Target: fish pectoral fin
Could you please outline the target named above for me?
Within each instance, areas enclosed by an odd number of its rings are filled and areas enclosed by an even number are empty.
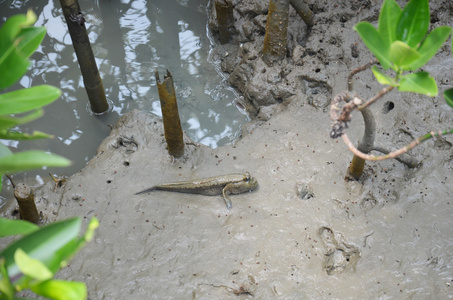
[[[232,202],[230,198],[229,197],[231,184],[228,184],[223,188],[222,193],[223,197],[226,205],[228,209],[231,209],[232,207]]]

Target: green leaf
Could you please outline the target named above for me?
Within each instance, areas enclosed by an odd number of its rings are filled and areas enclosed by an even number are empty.
[[[40,261],[31,257],[25,253],[22,249],[18,248],[15,253],[14,256],[15,261],[21,272],[25,275],[37,280],[42,281],[50,279],[53,277],[53,273]]]
[[[386,70],[391,67],[391,62],[389,56],[389,44],[384,40],[376,29],[370,23],[366,22],[360,22],[354,26],[354,30],[356,30],[363,41],[368,48],[376,57],[379,61],[383,68]]]
[[[99,226],[99,221],[94,216],[90,221],[90,222],[85,233],[81,238],[72,240],[72,241],[67,244],[59,250],[58,250],[56,254],[61,257],[63,257],[67,260],[71,259],[74,254],[78,251],[88,242],[93,238],[95,229]],[[64,267],[66,265],[66,261],[62,261],[61,263],[61,267]]]
[[[0,258],[0,295],[0,299],[11,300],[13,299],[15,291],[14,287],[11,283],[6,269],[5,266],[5,260],[2,258]]]
[[[396,38],[401,41],[407,43],[410,47],[414,48],[418,48],[418,44],[422,41],[428,30],[430,20],[428,0],[410,0],[408,4],[404,8],[401,14],[396,27]]]
[[[8,70],[8,72],[4,71],[0,72],[0,89],[6,88],[12,85],[16,82],[26,73],[30,63],[28,59],[23,57],[18,53],[17,49],[13,46],[11,46],[11,49],[7,49],[10,51],[0,53],[0,70]]]
[[[57,280],[49,280],[41,283],[32,287],[31,290],[37,294],[49,298],[59,300],[85,300],[87,297],[87,292],[86,285],[81,282],[76,282]]]
[[[17,125],[19,123],[15,120],[17,119],[13,117],[0,116],[0,129],[4,129],[13,127]]]
[[[440,48],[448,38],[452,29],[448,26],[440,26],[431,31],[421,45],[417,51],[421,54],[420,58],[411,64],[409,70],[417,70],[428,62]]]
[[[46,34],[46,27],[30,27],[26,28],[23,28],[19,35],[16,37],[19,42],[17,48],[21,55],[26,58],[30,57],[34,53],[41,43],[44,38]]]
[[[0,115],[24,113],[25,112],[39,108],[40,108],[53,102],[60,97],[61,93],[60,89],[49,85],[42,85],[33,87],[19,90],[3,94],[0,95]]]
[[[444,92],[444,96],[446,101],[449,106],[453,108],[453,88],[449,89]]]
[[[9,17],[0,29],[0,53],[3,53],[16,38],[24,27],[27,27],[32,25],[36,22],[37,18],[36,14],[32,10],[28,10],[26,15],[19,14],[21,15],[16,15]]]
[[[0,130],[0,139],[11,140],[32,140],[46,138],[53,138],[53,136],[39,131],[35,131],[31,134],[24,133],[12,131],[4,130]]]
[[[426,72],[418,72],[402,76],[398,86],[399,91],[408,92],[413,92],[426,95],[432,97],[436,96],[438,92],[437,85],[433,77],[432,77]]]
[[[34,150],[25,151],[16,153],[12,155],[0,157],[0,172],[5,173],[14,173],[28,170],[33,169],[42,168],[43,166],[54,167],[62,167],[69,166],[72,162],[61,156],[53,154],[49,154],[43,151]]]
[[[31,257],[39,260],[42,262],[54,273],[55,269],[48,265],[51,263],[54,264],[54,257],[56,252],[68,243],[77,237],[81,226],[81,218],[73,218],[64,221],[53,223],[33,232],[10,244],[0,253],[0,257],[4,257],[6,262],[6,266],[10,278],[14,278],[20,274],[19,269],[14,260],[14,254],[18,248],[20,248]]]
[[[375,66],[373,66],[372,69],[372,71],[376,78],[379,83],[385,85],[398,86],[398,84],[395,80],[395,79],[383,73]]]
[[[90,221],[90,222],[86,231],[84,235],[84,238],[86,242],[87,242],[91,241],[94,236],[95,228],[96,230],[99,226],[99,222],[97,218],[93,217]]]
[[[16,15],[9,17],[0,29],[0,53],[4,52],[14,40],[19,33],[22,28],[27,21],[27,16],[25,15],[19,14],[21,15]]]
[[[396,40],[396,25],[402,11],[400,7],[395,0],[385,0],[382,6],[379,16],[378,26],[378,30],[383,40],[386,41],[389,45]]]
[[[0,237],[4,237],[9,236],[21,234],[24,235],[24,234],[28,234],[40,228],[36,225],[27,221],[19,220],[12,220],[4,218],[0,218]]]
[[[35,120],[39,118],[43,115],[43,111],[42,109],[38,109],[34,111],[21,118],[6,116],[0,116],[0,130],[2,129],[9,128]]]
[[[391,60],[394,64],[397,67],[404,70],[408,67],[407,66],[415,61],[420,58],[420,54],[415,50],[407,45],[406,43],[400,41],[396,41],[391,44],[390,49],[390,53],[389,55]]]
[[[33,25],[36,21],[36,16],[30,9],[26,15],[18,15],[10,17],[3,25],[0,29],[0,70],[3,70],[0,74],[0,89],[3,89],[13,84],[21,78],[26,72],[29,65],[28,57],[33,53],[32,49],[37,47],[36,43],[43,38],[42,28],[35,30],[25,30],[26,27]]]
[[[4,156],[11,155],[13,154],[10,149],[6,146],[0,143],[0,157]]]

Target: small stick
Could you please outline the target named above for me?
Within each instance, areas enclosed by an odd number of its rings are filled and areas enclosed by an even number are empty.
[[[6,174],[5,175],[9,180],[12,185],[13,188],[15,188],[15,185],[13,180],[11,176],[12,175]]]

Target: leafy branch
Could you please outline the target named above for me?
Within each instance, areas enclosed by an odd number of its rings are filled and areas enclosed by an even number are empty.
[[[428,0],[410,0],[402,10],[395,0],[384,0],[380,13],[378,23],[378,28],[367,22],[360,22],[354,27],[367,47],[377,59],[351,71],[348,77],[348,91],[335,96],[332,101],[330,115],[332,121],[330,137],[335,138],[342,137],[349,150],[354,153],[353,164],[358,161],[361,165],[352,175],[357,178],[363,171],[364,160],[381,160],[398,157],[426,140],[448,134],[453,133],[453,129],[427,133],[400,149],[392,152],[374,145],[375,125],[374,119],[368,107],[395,88],[401,92],[412,92],[433,97],[438,94],[437,84],[432,76],[426,71],[416,71],[428,62],[437,52],[449,37],[452,29],[447,26],[440,26],[428,33],[430,20]],[[366,101],[360,98],[353,90],[353,75],[368,69],[370,67],[378,83],[387,85],[374,96]],[[351,113],[355,110],[359,110],[363,115],[365,122],[365,134],[358,147],[354,146],[344,131],[351,120]],[[443,93],[448,104],[453,107],[453,88]],[[399,158],[399,160],[411,167],[416,166],[414,158]],[[376,150],[385,154],[381,156],[369,155],[370,150]],[[385,73],[390,68],[396,73],[392,76]],[[381,69],[375,65],[379,62]],[[347,103],[341,106],[342,101]]]

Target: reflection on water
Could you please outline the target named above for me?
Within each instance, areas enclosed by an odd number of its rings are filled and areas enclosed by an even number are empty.
[[[1,25],[12,15],[24,13],[30,8],[38,15],[37,26],[46,26],[48,34],[32,58],[32,68],[13,89],[49,84],[62,88],[62,98],[45,108],[45,116],[39,120],[21,127],[24,132],[39,130],[55,135],[55,139],[21,142],[3,142],[15,150],[41,149],[60,154],[73,160],[74,164],[70,168],[50,170],[56,173],[69,175],[81,169],[95,153],[100,141],[110,133],[107,124],[113,124],[123,114],[133,109],[149,111],[161,116],[160,106],[154,74],[156,68],[163,77],[167,68],[173,75],[183,129],[194,140],[212,147],[216,147],[232,142],[237,136],[243,123],[249,118],[237,109],[233,102],[238,96],[234,90],[225,85],[225,80],[216,70],[212,62],[208,62],[211,45],[206,33],[206,10],[207,0],[107,1],[78,0],[86,19],[86,25],[108,98],[112,105],[112,113],[94,118],[87,109],[88,100],[59,2],[55,0],[0,1]],[[47,176],[48,171],[41,171],[15,176],[20,179]]]

